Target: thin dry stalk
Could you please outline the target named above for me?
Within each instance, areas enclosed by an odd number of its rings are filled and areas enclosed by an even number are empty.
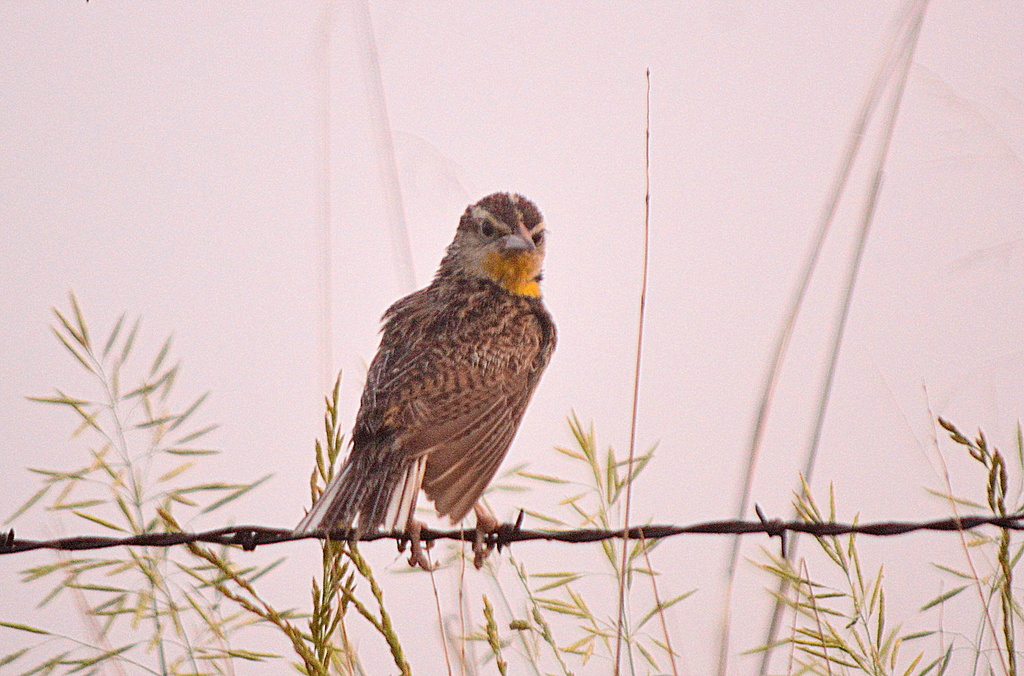
[[[346,619],[343,615],[338,622],[338,629],[344,651],[343,653],[347,669],[347,673],[352,675],[357,674],[355,660],[355,651],[349,639],[346,624]]]
[[[787,668],[787,674],[793,674],[794,663],[795,664],[797,628],[800,615],[795,609],[796,603],[799,597],[800,591],[800,582],[795,589],[794,609],[790,631],[791,640],[789,641],[790,645]],[[765,646],[766,652],[772,646]],[[813,589],[808,590],[813,592]]]
[[[647,546],[646,538],[641,537],[641,548],[644,554],[645,562],[647,568],[650,573],[652,590],[665,642],[666,650],[668,654],[673,676],[678,676],[678,672],[676,663],[674,650],[672,649],[670,635],[668,629],[663,606],[660,597],[657,585],[656,578],[649,556],[649,549]]]
[[[810,584],[810,578],[808,569],[805,560],[801,560],[801,565],[800,569],[803,574],[801,579],[807,581],[809,592],[807,596],[811,603],[812,613],[815,620],[817,632],[819,637],[824,637],[820,614],[817,605],[816,595]],[[832,661],[828,656],[828,646],[826,641],[822,639],[821,644],[824,656],[824,661],[826,665],[827,673],[832,676],[832,672],[831,665]],[[798,591],[797,597],[800,596]]]
[[[620,674],[627,568],[628,538],[637,421],[640,374],[642,359],[643,333],[647,287],[649,247],[650,185],[650,68],[646,72],[646,116],[645,139],[645,203],[642,272],[639,308],[630,431],[627,468],[627,481],[624,507],[623,526],[623,542],[620,569],[614,672],[615,676]]]
[[[352,3],[363,39],[363,66],[368,87],[367,100],[371,106],[373,139],[379,160],[380,180],[387,190],[384,196],[385,215],[391,234],[392,251],[396,270],[400,276],[399,282],[406,291],[411,292],[416,288],[413,260],[404,209],[393,135],[389,118],[380,65],[379,53],[376,43],[371,13],[367,1]]]
[[[383,592],[378,584],[370,566],[361,555],[354,543],[350,542],[343,551],[356,568],[360,575],[369,583],[371,592],[378,606],[379,618],[372,613],[366,605],[353,594],[351,589],[341,588],[347,602],[352,604],[356,609],[376,630],[384,638],[388,645],[395,665],[403,676],[411,676],[411,668],[405,657],[403,649],[395,631],[383,599]]]
[[[445,630],[441,606],[433,568],[432,566],[429,573],[437,615],[441,637],[441,642],[448,676],[453,675],[448,648],[448,638]],[[430,554],[428,550],[426,555],[429,564],[430,562]]]
[[[333,376],[333,320],[332,316],[333,298],[333,284],[331,190],[332,183],[331,162],[331,102],[332,98],[331,75],[331,47],[334,16],[333,7],[335,0],[325,0],[323,14],[318,27],[320,32],[316,53],[317,70],[320,77],[320,90],[318,154],[317,160],[320,168],[320,180],[317,189],[318,244],[319,248],[318,302],[319,310],[318,343],[319,368],[322,390],[328,390]]]

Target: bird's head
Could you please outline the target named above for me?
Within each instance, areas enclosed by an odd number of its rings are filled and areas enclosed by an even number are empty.
[[[545,249],[545,223],[536,205],[519,194],[493,193],[467,208],[460,221],[455,238],[448,248],[440,272],[454,272],[490,279],[509,292],[526,296],[540,297],[541,272]]]

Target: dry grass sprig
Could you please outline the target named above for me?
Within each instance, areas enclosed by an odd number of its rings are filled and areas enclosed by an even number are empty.
[[[1017,674],[1017,659],[1015,647],[1015,617],[1021,615],[1021,609],[1013,596],[1013,569],[1020,559],[1024,547],[1019,547],[1015,553],[1011,551],[1011,531],[1001,530],[994,537],[971,530],[972,541],[963,543],[969,571],[957,571],[946,567],[942,570],[972,583],[956,587],[931,604],[944,603],[970,586],[977,590],[984,610],[984,626],[988,627],[1003,671],[1012,676]],[[954,443],[965,448],[971,458],[981,465],[986,475],[985,488],[987,506],[994,516],[1005,516],[1024,512],[1024,503],[1018,493],[1016,506],[1008,506],[1009,471],[1005,457],[998,449],[990,445],[984,433],[980,430],[974,439],[968,438],[951,422],[939,416],[938,423],[947,432]],[[967,548],[996,546],[995,568],[989,575],[980,576]],[[1024,435],[1018,423],[1016,434],[1017,475],[1024,478]],[[992,596],[999,596],[1001,623],[1001,632],[997,632],[988,610]],[[949,493],[939,495],[950,502],[954,509],[958,503],[978,506],[977,502],[953,495],[949,488]]]
[[[867,574],[860,558],[855,533],[843,538],[836,536],[815,537],[815,541],[841,579],[839,586],[812,578],[806,561],[801,559],[798,568],[788,559],[765,552],[766,562],[757,563],[761,569],[785,583],[786,595],[776,594],[775,599],[794,613],[792,634],[782,642],[791,644],[790,661],[798,673],[831,674],[849,669],[875,676],[895,674],[924,676],[941,664],[935,660],[923,670],[917,670],[924,656],[923,651],[913,656],[905,667],[899,668],[900,649],[906,642],[929,636],[933,632],[901,633],[900,627],[889,627],[887,620],[882,566],[872,575]],[[835,495],[830,489],[828,516],[822,514],[805,480],[793,503],[798,515],[809,522],[824,522],[836,519]],[[750,652],[766,652],[780,644],[772,644]]]

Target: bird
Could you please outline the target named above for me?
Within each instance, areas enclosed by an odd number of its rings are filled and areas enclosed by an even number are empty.
[[[312,534],[338,528],[353,528],[355,536],[382,530],[400,534],[412,542],[410,565],[431,569],[419,541],[420,522],[413,518],[420,490],[432,503],[438,515],[456,525],[473,509],[477,518],[474,564],[480,568],[490,549],[483,545],[483,534],[495,531],[499,522],[479,501],[505,456],[557,343],[555,325],[542,300],[540,285],[546,246],[545,222],[537,206],[521,194],[500,192],[488,195],[466,208],[431,284],[395,302],[383,315],[380,345],[369,366],[345,462],[295,529],[297,534]]]

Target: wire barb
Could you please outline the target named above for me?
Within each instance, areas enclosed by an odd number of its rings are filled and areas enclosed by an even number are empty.
[[[778,537],[780,541],[780,555],[782,559],[787,559],[787,544],[786,531],[781,520],[778,519],[768,520],[765,516],[759,505],[755,503],[754,508],[757,516],[769,537]]]

